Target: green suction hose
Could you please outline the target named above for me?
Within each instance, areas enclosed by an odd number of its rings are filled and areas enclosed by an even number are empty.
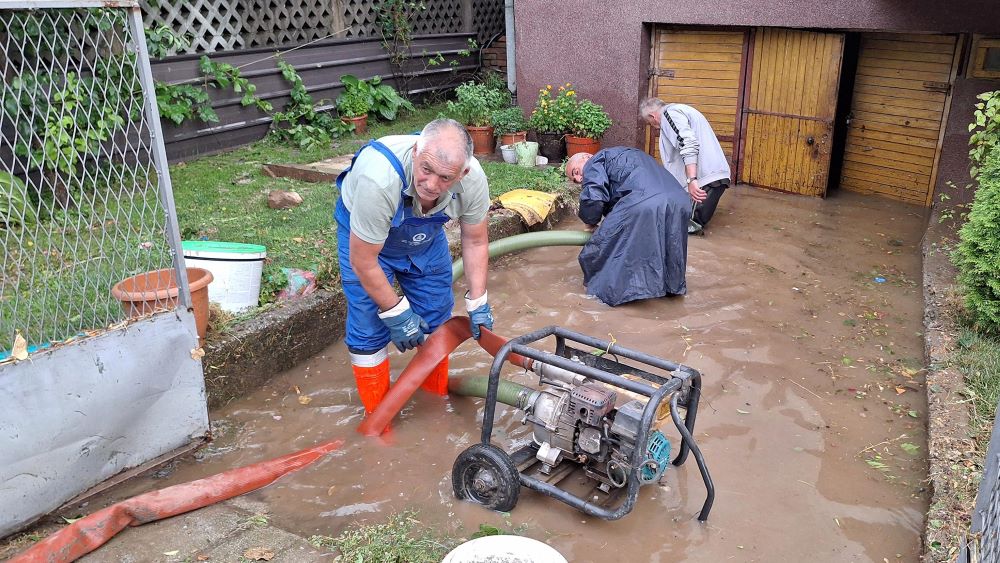
[[[497,400],[501,403],[522,409],[528,407],[530,397],[537,391],[529,387],[503,379],[499,379]],[[449,379],[448,386],[449,393],[482,398],[486,398],[489,376],[466,376],[464,377],[454,377]]]
[[[516,235],[497,240],[489,244],[489,257],[491,258],[512,252],[533,248],[551,246],[583,246],[591,237],[592,233],[585,231],[541,231]],[[464,264],[461,258],[454,262],[452,267],[453,277],[453,282],[459,280],[464,274]]]

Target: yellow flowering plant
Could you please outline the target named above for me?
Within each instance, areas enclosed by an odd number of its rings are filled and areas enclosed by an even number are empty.
[[[570,131],[577,106],[577,97],[571,83],[567,83],[555,89],[550,85],[540,89],[537,101],[529,119],[529,124],[537,133],[553,133],[564,134]]]

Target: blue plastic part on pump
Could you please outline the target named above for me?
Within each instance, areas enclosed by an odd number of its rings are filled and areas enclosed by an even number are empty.
[[[656,430],[651,435],[648,442],[647,451],[647,462],[642,465],[640,478],[645,483],[651,483],[657,481],[663,474],[669,464],[671,445],[668,439],[660,431]],[[655,462],[655,469],[649,462],[650,461]]]

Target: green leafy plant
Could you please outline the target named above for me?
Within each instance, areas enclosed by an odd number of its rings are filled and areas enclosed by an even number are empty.
[[[371,98],[363,92],[356,90],[345,90],[337,99],[336,104],[338,112],[342,117],[353,118],[367,115],[372,108]]]
[[[147,50],[151,58],[162,58],[183,50],[188,48],[191,44],[189,38],[185,35],[175,33],[172,29],[165,25],[160,25],[156,27],[145,29],[145,35],[147,46]]]
[[[553,90],[552,86],[548,85],[540,90],[535,106],[529,119],[530,127],[540,133],[551,133],[562,134],[570,131],[573,118],[575,114],[577,103],[576,93],[570,82]]]
[[[604,110],[603,107],[589,100],[583,100],[578,103],[571,122],[570,131],[575,136],[600,139],[603,135],[612,125],[612,121]]]
[[[969,156],[972,163],[970,174],[975,179],[986,158],[1000,142],[1000,90],[996,91],[986,92],[976,96],[979,101],[975,106],[974,121],[968,126],[971,134],[969,142],[972,147],[969,152]]]
[[[378,12],[377,21],[382,38],[383,46],[390,55],[390,64],[398,67],[410,58],[409,50],[412,40],[412,30],[411,19],[418,13],[427,10],[427,6],[422,2],[418,2],[411,0],[383,0],[378,5]]]
[[[446,113],[455,119],[469,126],[482,127],[491,126],[491,118],[496,111],[502,108],[510,102],[510,96],[509,92],[498,90],[482,83],[470,81],[462,84],[456,90],[456,101],[448,101]]]
[[[317,111],[317,104],[307,90],[301,77],[293,66],[280,58],[276,62],[284,79],[291,84],[290,100],[283,111],[274,114],[272,124],[272,134],[279,139],[290,141],[300,148],[308,148],[329,143],[332,139],[349,133],[354,126],[333,117],[327,112]],[[320,100],[319,105],[328,105],[328,100]]]
[[[389,121],[395,120],[401,108],[413,112],[414,108],[411,102],[400,96],[392,86],[382,83],[381,76],[375,76],[367,80],[363,80],[349,74],[341,76],[341,81],[344,85],[344,90],[337,100],[337,108],[341,115],[347,117],[356,117],[372,111],[376,112],[383,118]]]
[[[271,103],[258,97],[256,93],[256,86],[247,79],[243,77],[239,69],[230,64],[216,62],[203,55],[200,59],[199,66],[200,71],[208,78],[214,81],[219,87],[226,88],[230,87],[238,94],[242,94],[241,103],[243,107],[254,105],[259,109],[265,112],[269,112],[273,109]]]
[[[219,121],[218,116],[212,107],[207,93],[204,89],[188,84],[174,85],[156,81],[155,88],[158,109],[161,117],[168,119],[177,125],[181,124],[184,120],[196,117],[205,123],[214,123]]]
[[[21,179],[9,173],[0,171],[0,224],[9,228],[15,225],[28,226],[36,224],[37,216],[34,205],[29,196],[27,187]]]
[[[995,144],[978,172],[979,186],[975,193],[968,219],[959,232],[960,241],[953,255],[953,259],[959,271],[958,281],[963,289],[966,307],[980,330],[992,334],[1000,334],[1000,147]]]
[[[432,530],[425,528],[417,518],[417,514],[411,510],[391,515],[385,523],[376,523],[364,525],[352,525],[335,538],[327,536],[311,536],[308,541],[316,548],[336,548],[340,553],[337,560],[356,562],[383,562],[438,563],[455,543],[453,539],[438,537]]]
[[[500,109],[493,112],[490,119],[496,134],[501,135],[525,131],[527,127],[527,122],[520,107],[513,106]]]

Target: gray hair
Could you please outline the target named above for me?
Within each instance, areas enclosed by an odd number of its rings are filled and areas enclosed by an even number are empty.
[[[639,106],[639,111],[638,111],[640,118],[644,118],[649,114],[653,112],[658,112],[667,104],[662,100],[655,97],[650,97],[642,101]]]
[[[417,153],[422,153],[431,141],[435,141],[444,133],[450,132],[460,140],[464,158],[462,165],[467,165],[473,157],[473,144],[472,139],[465,127],[454,119],[444,118],[438,118],[428,123],[422,130],[416,144]],[[435,144],[436,151],[435,156],[443,162],[452,163],[454,159],[454,146],[442,145]]]

